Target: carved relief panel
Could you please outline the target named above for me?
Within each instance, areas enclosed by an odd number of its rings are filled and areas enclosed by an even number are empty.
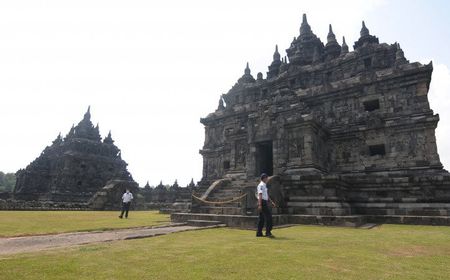
[[[244,139],[240,140],[237,140],[235,143],[235,164],[236,168],[243,167],[247,166],[246,165],[246,161],[248,152],[248,145],[246,140]]]
[[[289,133],[288,140],[288,151],[289,159],[301,159],[304,155],[305,153],[304,148],[304,137],[302,136],[298,136],[297,133]]]

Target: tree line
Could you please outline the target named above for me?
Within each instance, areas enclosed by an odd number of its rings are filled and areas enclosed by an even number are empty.
[[[0,172],[0,192],[12,192],[15,186],[16,181],[16,177],[14,173],[5,173],[1,171]]]

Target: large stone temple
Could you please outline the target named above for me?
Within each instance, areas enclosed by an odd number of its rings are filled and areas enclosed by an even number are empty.
[[[304,14],[299,36],[295,37],[283,58],[276,46],[266,77],[259,72],[254,79],[248,64],[243,75],[228,92],[220,97],[218,109],[200,121],[205,127],[205,142],[200,152],[203,157],[203,191],[194,196],[192,212],[210,214],[251,215],[256,205],[254,194],[258,176],[264,172],[272,176],[271,190],[279,205],[276,211],[287,222],[318,222],[327,218],[331,223],[345,217],[344,221],[360,221],[407,223],[449,224],[450,202],[450,174],[443,169],[437,150],[435,132],[440,117],[429,108],[428,93],[433,67],[431,63],[408,62],[399,44],[380,43],[363,22],[359,37],[350,52],[344,37],[339,44],[330,24],[325,44],[314,34]],[[174,220],[188,219],[180,214],[172,216]]]
[[[78,125],[72,127],[69,132],[64,138],[59,135],[50,146],[46,147],[39,157],[32,162],[25,168],[17,172],[17,180],[13,195],[15,200],[36,201],[77,202],[86,203],[111,180],[127,185],[136,185],[127,169],[127,163],[122,159],[120,150],[114,143],[110,133],[102,140],[99,131],[99,126],[92,125],[89,108]],[[120,196],[116,202],[120,206]]]

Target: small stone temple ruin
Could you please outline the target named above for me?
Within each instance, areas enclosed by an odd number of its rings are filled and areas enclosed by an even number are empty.
[[[260,173],[271,174],[271,192],[278,202],[278,219],[292,223],[328,221],[333,224],[339,220],[359,223],[364,221],[404,223],[449,224],[450,202],[450,174],[443,169],[437,150],[435,132],[440,117],[430,109],[428,94],[433,68],[432,63],[408,62],[399,44],[380,43],[363,22],[359,39],[354,43],[352,52],[343,37],[339,44],[330,24],[325,44],[314,34],[304,14],[299,36],[295,37],[286,51],[287,57],[282,57],[277,46],[265,79],[259,72],[254,79],[248,63],[243,75],[228,92],[220,97],[218,109],[200,121],[205,127],[205,142],[200,152],[203,157],[203,176],[199,193],[194,196],[191,215],[173,215],[172,219],[180,221],[195,216],[207,219],[202,214],[254,215],[256,205],[254,192]]]
[[[124,187],[138,187],[131,175],[127,170],[127,164],[121,157],[120,149],[115,145],[110,133],[102,140],[99,131],[99,127],[92,124],[89,108],[78,125],[72,127],[65,137],[58,135],[51,145],[45,148],[39,157],[32,162],[25,168],[17,172],[17,180],[13,195],[15,200],[32,201],[45,201],[79,203],[87,203],[94,195],[98,191],[107,185],[108,181],[113,180],[120,183],[122,192]],[[120,196],[116,204],[120,205]]]
[[[16,185],[12,195],[0,197],[0,210],[62,209],[118,210],[121,206],[121,197],[125,189],[129,189],[134,194],[133,209],[160,209],[164,212],[181,211],[188,211],[191,201],[191,192],[196,188],[193,179],[187,187],[180,187],[176,180],[173,185],[163,185],[162,181],[157,187],[151,187],[148,183],[144,188],[140,188],[127,169],[127,164],[121,157],[121,151],[114,143],[110,132],[104,139],[101,138],[98,125],[94,127],[91,121],[90,107],[77,126],[73,126],[65,137],[59,135],[50,146],[46,147],[39,157],[32,162],[24,169],[18,170]]]

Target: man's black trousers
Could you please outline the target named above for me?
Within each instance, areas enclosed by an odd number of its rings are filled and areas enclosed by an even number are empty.
[[[122,203],[122,211],[120,217],[123,217],[124,211],[125,213],[125,218],[129,217],[128,216],[128,214],[131,202],[127,202],[129,203]]]
[[[259,211],[259,216],[257,228],[257,235],[262,235],[262,230],[265,223],[266,229],[266,235],[271,235],[272,225],[272,215],[270,207],[269,209],[268,203],[266,200],[262,200],[262,208],[260,212]]]

